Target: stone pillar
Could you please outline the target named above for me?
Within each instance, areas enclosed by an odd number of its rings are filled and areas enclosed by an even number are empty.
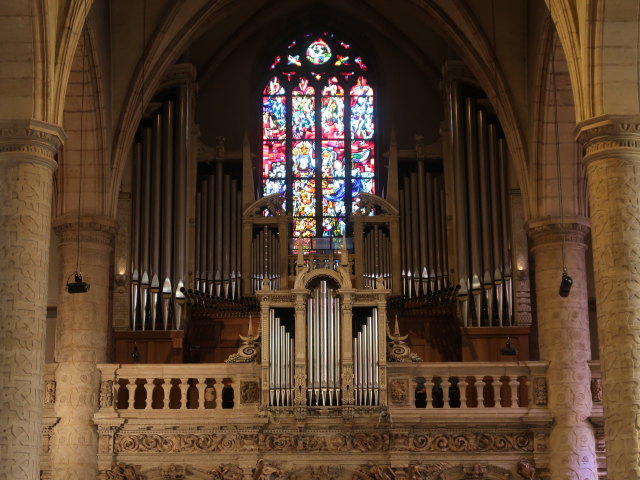
[[[58,480],[80,480],[97,477],[97,431],[92,419],[97,410],[100,376],[95,364],[107,362],[106,351],[110,313],[110,279],[112,270],[115,224],[113,220],[101,217],[82,217],[78,226],[77,219],[66,217],[54,221],[54,229],[60,240],[60,286],[56,340],[56,380],[57,390],[55,411],[60,420],[55,428],[51,446],[52,478]],[[65,289],[68,278],[76,270],[79,233],[80,268],[84,281],[90,284],[89,293],[69,294]]]
[[[609,480],[616,480],[640,477],[640,246],[640,116],[628,117],[616,117],[607,115],[586,121],[578,126],[579,138],[584,147],[589,193],[599,342],[605,422],[605,435],[608,475]]]
[[[49,262],[50,220],[52,200],[52,175],[57,165],[54,158],[62,140],[62,130],[55,126],[32,120],[10,124],[0,124],[0,273],[0,395],[0,480],[40,479],[39,464],[42,406],[42,379],[44,356],[45,326]]]
[[[529,235],[532,241],[532,251],[535,261],[535,275],[540,357],[550,363],[547,373],[548,407],[554,418],[555,424],[549,438],[551,479],[597,480],[597,468],[595,460],[595,435],[588,419],[591,413],[592,403],[590,391],[590,370],[588,364],[590,353],[587,283],[585,260],[586,246],[583,239],[589,230],[587,219],[573,218],[561,228],[556,218],[551,222],[530,222]],[[564,231],[565,251],[565,262],[573,283],[569,296],[563,299],[558,292],[563,271],[562,252],[562,231]]]

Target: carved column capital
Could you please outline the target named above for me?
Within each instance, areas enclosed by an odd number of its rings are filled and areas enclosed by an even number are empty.
[[[61,243],[75,243],[78,239],[78,233],[82,242],[97,244],[113,247],[115,240],[115,235],[117,228],[117,223],[113,218],[98,216],[82,216],[78,221],[77,217],[66,216],[57,218],[52,221],[52,227],[59,239]]]
[[[51,124],[34,120],[25,121],[0,122],[0,161],[23,161],[27,159],[32,162],[38,162],[54,170],[57,165],[55,157],[65,138],[62,128]]]
[[[637,154],[640,161],[640,115],[603,115],[584,121],[577,125],[575,132],[577,141],[583,145],[585,155],[584,159],[587,164],[602,157],[609,157],[615,151],[617,155],[633,153]]]
[[[531,221],[526,225],[527,229],[527,233],[531,241],[532,249],[545,245],[563,242],[584,245],[586,236],[590,230],[590,222],[588,218],[580,217],[575,217],[565,218],[564,223],[561,223],[561,219],[556,217]]]

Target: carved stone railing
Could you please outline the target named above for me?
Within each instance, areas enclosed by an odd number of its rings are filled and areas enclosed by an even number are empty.
[[[121,417],[138,416],[142,410],[145,414],[175,416],[177,409],[188,416],[190,412],[200,415],[207,411],[209,415],[227,415],[249,407],[255,407],[260,403],[259,368],[254,363],[244,364],[98,364],[101,375],[99,415],[115,412]]]

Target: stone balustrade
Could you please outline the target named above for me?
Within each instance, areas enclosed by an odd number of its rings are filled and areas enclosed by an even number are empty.
[[[260,403],[259,367],[254,364],[102,364],[97,366],[102,373],[100,392],[100,413],[117,411],[120,416],[134,415],[140,411],[152,411],[159,414],[175,415],[175,410],[198,411],[210,411],[217,415],[251,406],[255,406]]]

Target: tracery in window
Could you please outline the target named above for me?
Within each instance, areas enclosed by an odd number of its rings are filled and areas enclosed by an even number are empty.
[[[292,249],[297,248],[298,238],[307,249],[326,249],[341,248],[341,238],[346,232],[346,221],[350,214],[357,209],[357,198],[361,192],[375,193],[375,124],[374,91],[365,74],[368,68],[361,56],[354,55],[349,44],[335,39],[333,34],[325,32],[318,35],[308,34],[290,43],[283,53],[275,57],[270,67],[270,77],[263,91],[262,163],[263,194],[283,193],[285,198],[283,208],[293,217],[292,232]]]

